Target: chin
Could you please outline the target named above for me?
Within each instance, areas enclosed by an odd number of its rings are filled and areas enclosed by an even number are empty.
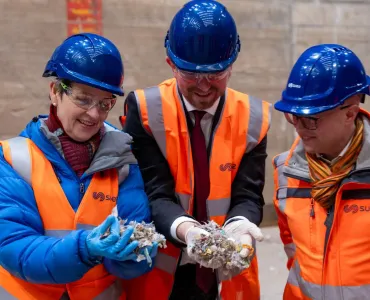
[[[81,143],[88,141],[91,137],[92,136],[87,137],[81,136],[75,136],[70,138],[72,138],[72,139],[78,142],[82,142]]]
[[[198,106],[203,109],[205,109],[209,108],[214,104],[217,99],[216,97],[216,99],[212,98],[213,99],[196,99],[197,106]]]
[[[316,147],[309,145],[303,144],[304,146],[304,148],[306,152],[311,154],[320,153],[318,149],[316,149]]]
[[[71,134],[70,137],[74,140],[78,142],[85,142],[91,139],[95,134],[96,133],[89,133],[81,131],[80,131],[75,134]]]

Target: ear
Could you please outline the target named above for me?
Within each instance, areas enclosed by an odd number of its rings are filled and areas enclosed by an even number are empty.
[[[49,94],[49,99],[51,100],[51,104],[54,106],[57,106],[58,100],[58,96],[59,96],[57,92],[56,85],[55,87],[55,83],[56,82],[52,81],[49,86],[50,87]]]
[[[229,72],[227,80],[229,80],[232,74],[232,71],[233,65],[230,65],[229,70]]]
[[[167,55],[166,60],[167,63],[171,68],[173,72],[176,68],[176,67],[169,57]]]
[[[358,114],[360,109],[358,105],[351,105],[353,106],[349,107],[346,113],[346,121],[349,123],[353,123],[357,117]]]

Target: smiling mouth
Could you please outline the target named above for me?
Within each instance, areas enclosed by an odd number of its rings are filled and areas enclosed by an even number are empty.
[[[83,125],[89,127],[93,127],[97,124],[96,123],[83,120],[77,120]]]
[[[213,91],[208,91],[210,92],[204,93],[195,92],[195,94],[201,97],[205,97],[210,95],[212,92]]]
[[[316,137],[304,136],[303,136],[300,138],[304,141],[307,141],[312,139]]]

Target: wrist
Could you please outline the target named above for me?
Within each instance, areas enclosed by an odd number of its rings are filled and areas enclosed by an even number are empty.
[[[190,229],[196,226],[197,223],[193,222],[189,222],[187,221],[182,223],[177,227],[176,232],[176,234],[179,239],[185,243],[186,243],[186,235],[189,229]]]
[[[92,255],[88,246],[87,239],[88,234],[89,236],[90,231],[85,230],[87,231],[82,231],[79,237],[79,243],[78,241],[79,247],[79,255],[82,262],[90,266],[94,266],[102,263],[103,259],[103,257],[97,256]]]

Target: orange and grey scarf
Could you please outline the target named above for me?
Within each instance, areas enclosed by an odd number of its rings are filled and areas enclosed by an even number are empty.
[[[314,154],[305,153],[308,162],[310,175],[313,185],[311,193],[312,198],[324,208],[328,209],[335,203],[335,196],[341,182],[351,171],[354,167],[362,147],[363,139],[363,129],[364,127],[362,119],[360,117],[356,119],[356,129],[352,140],[346,153],[341,157],[331,166]]]

